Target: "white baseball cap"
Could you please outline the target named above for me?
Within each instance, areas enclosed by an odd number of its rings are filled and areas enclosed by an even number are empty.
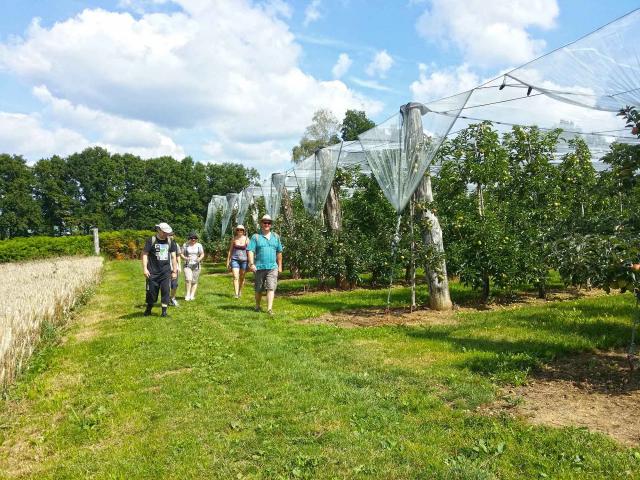
[[[240,230],[240,229],[244,231],[246,231],[245,227],[241,224],[240,224],[235,227],[235,230]]]
[[[270,215],[266,214],[261,218],[261,221],[268,221],[272,222],[272,219]]]
[[[168,223],[163,222],[156,225],[155,224],[155,228],[169,235],[173,234],[173,231],[171,227]]]

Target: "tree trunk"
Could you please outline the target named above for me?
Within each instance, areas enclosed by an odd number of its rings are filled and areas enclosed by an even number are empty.
[[[340,200],[337,186],[334,181],[329,192],[324,208],[324,215],[326,223],[332,233],[339,233],[342,229],[342,220]]]
[[[489,275],[485,272],[483,272],[482,275],[482,302],[486,304],[489,300],[490,296],[490,279]]]
[[[338,188],[334,181],[327,197],[323,212],[324,216],[325,224],[328,228],[335,242],[342,230],[342,220],[341,207]],[[347,288],[346,279],[340,272],[335,272],[334,279],[336,288]],[[322,150],[316,154],[323,154]],[[333,252],[328,252],[329,254],[333,254]]]
[[[430,174],[428,172],[419,185],[415,193],[416,199],[421,206],[422,211],[421,216],[421,221],[424,227],[423,241],[425,245],[432,245],[434,249],[437,253],[442,254],[442,258],[434,265],[425,265],[426,278],[428,283],[430,296],[430,308],[437,310],[448,310],[452,309],[452,304],[449,291],[446,264],[444,257],[444,248],[441,228],[438,219],[435,214],[426,208],[425,203],[429,203],[433,201],[433,197]]]
[[[290,196],[286,188],[283,188],[282,195],[282,205],[284,220],[287,225],[289,230],[292,231],[295,229],[293,208]],[[291,273],[293,279],[299,279],[301,278],[299,266],[290,261],[289,266]]]
[[[539,280],[538,285],[538,298],[541,299],[546,299],[546,281],[544,278]]]
[[[438,219],[434,213],[426,208],[425,204],[433,202],[433,196],[430,173],[426,173],[413,196],[421,209],[420,220],[424,227],[423,240],[424,244],[431,247],[440,255],[440,259],[433,265],[425,265],[425,271],[429,289],[430,308],[437,310],[448,310],[452,309],[446,269],[446,262],[444,256],[444,247],[441,228]],[[419,103],[414,108],[409,103],[404,111],[405,116],[405,150],[408,155],[421,155],[419,144],[424,141],[424,132],[422,122],[422,114]]]

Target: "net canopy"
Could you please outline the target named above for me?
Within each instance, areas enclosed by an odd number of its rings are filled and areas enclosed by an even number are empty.
[[[640,10],[636,10],[572,43],[506,73],[471,90],[468,100],[461,111],[454,108],[440,108],[441,101],[429,102],[427,98],[420,98],[432,112],[457,118],[451,132],[456,133],[474,123],[489,120],[498,131],[505,132],[516,126],[536,126],[542,130],[562,129],[556,152],[558,159],[570,149],[568,141],[579,137],[588,145],[596,168],[604,168],[599,161],[613,142],[637,144],[639,139],[629,134],[624,122],[616,113],[627,106],[640,106],[640,58],[635,54],[634,35],[640,28]]]
[[[258,186],[249,186],[244,189],[239,195],[238,200],[238,210],[236,216],[236,220],[238,224],[243,224],[245,220],[246,215],[249,209],[254,203],[255,199],[261,195],[261,188]]]
[[[213,236],[213,232],[215,227],[215,223],[218,217],[219,212],[224,216],[224,211],[226,207],[227,203],[226,197],[221,195],[213,195],[208,205],[207,213],[207,217],[205,223],[205,231],[209,236]]]
[[[234,210],[237,206],[240,194],[236,193],[230,193],[226,195],[226,209],[223,214],[222,223],[221,233],[223,237],[227,229]]]
[[[215,212],[214,209],[214,204],[213,199],[211,199],[207,207],[207,212],[204,229],[207,235],[211,235],[213,224]]]
[[[640,105],[640,60],[637,54],[637,34],[640,27],[640,10],[636,10],[574,42],[511,71],[506,74],[505,80],[527,88],[532,86],[535,91],[564,102],[586,107],[615,112],[628,105]]]
[[[629,132],[618,112],[628,106],[640,108],[640,58],[636,53],[635,35],[640,29],[640,8],[569,44],[516,68],[512,69],[465,92],[435,100],[426,93],[413,99],[417,102],[403,106],[398,114],[359,136],[358,141],[344,142],[320,150],[285,173],[274,173],[259,187],[248,187],[238,198],[238,219],[243,222],[254,197],[263,195],[267,212],[275,220],[279,215],[283,190],[292,191],[299,190],[306,210],[314,216],[322,211],[337,168],[356,168],[375,177],[386,197],[398,213],[404,209],[426,172],[437,173],[445,157],[437,154],[444,140],[455,136],[470,125],[487,121],[500,133],[510,132],[514,127],[534,126],[543,131],[560,130],[554,160],[557,164],[565,155],[576,150],[573,140],[582,139],[589,148],[594,166],[598,171],[606,167],[601,158],[609,152],[612,143],[639,144],[640,140]],[[224,196],[222,205],[215,195],[207,208],[206,230],[211,229],[219,211],[225,216],[228,202]]]
[[[282,191],[285,186],[285,182],[287,177],[286,173],[273,173],[270,179],[266,180],[262,185],[262,191],[265,203],[265,207],[267,212],[271,217],[274,222],[279,215],[282,195]]]
[[[433,103],[430,107],[418,104],[409,104],[403,107],[400,112],[386,121],[359,136],[359,140],[370,168],[387,198],[398,213],[402,212],[434,158],[440,146],[446,137],[460,112],[472,92],[465,92]],[[431,108],[435,108],[439,111],[446,111],[446,115],[432,112]],[[413,112],[418,112],[420,121],[415,121]]]
[[[313,216],[317,216],[322,212],[334,178],[339,158],[340,158],[342,143],[317,150],[314,154],[308,157],[299,163],[294,167],[295,178],[297,182],[304,207],[307,212]]]

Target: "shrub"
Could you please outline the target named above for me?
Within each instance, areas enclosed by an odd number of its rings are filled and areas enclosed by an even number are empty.
[[[67,256],[88,256],[93,255],[93,236],[76,236],[54,237],[37,236],[35,237],[17,237],[7,240],[0,241],[0,263],[5,263],[37,259]],[[100,245],[101,253],[108,258],[119,260],[140,258],[146,239],[153,235],[153,231],[137,230],[120,230],[122,231],[100,232]],[[174,238],[178,245],[182,245],[183,240],[179,238]]]
[[[43,236],[22,238],[18,237],[7,240],[0,241],[0,263],[6,263],[26,260],[65,256],[87,256],[93,254],[93,240],[91,236],[47,237]]]

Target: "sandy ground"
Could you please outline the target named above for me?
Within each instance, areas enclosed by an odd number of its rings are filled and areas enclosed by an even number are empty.
[[[490,414],[497,414],[507,412],[525,419],[531,423],[558,427],[569,426],[585,427],[590,430],[607,434],[623,444],[630,446],[640,446],[640,370],[630,371],[626,353],[621,352],[598,352],[582,354],[566,358],[545,366],[532,374],[528,383],[524,386],[502,390],[498,398],[494,403],[481,407],[480,411]]]

